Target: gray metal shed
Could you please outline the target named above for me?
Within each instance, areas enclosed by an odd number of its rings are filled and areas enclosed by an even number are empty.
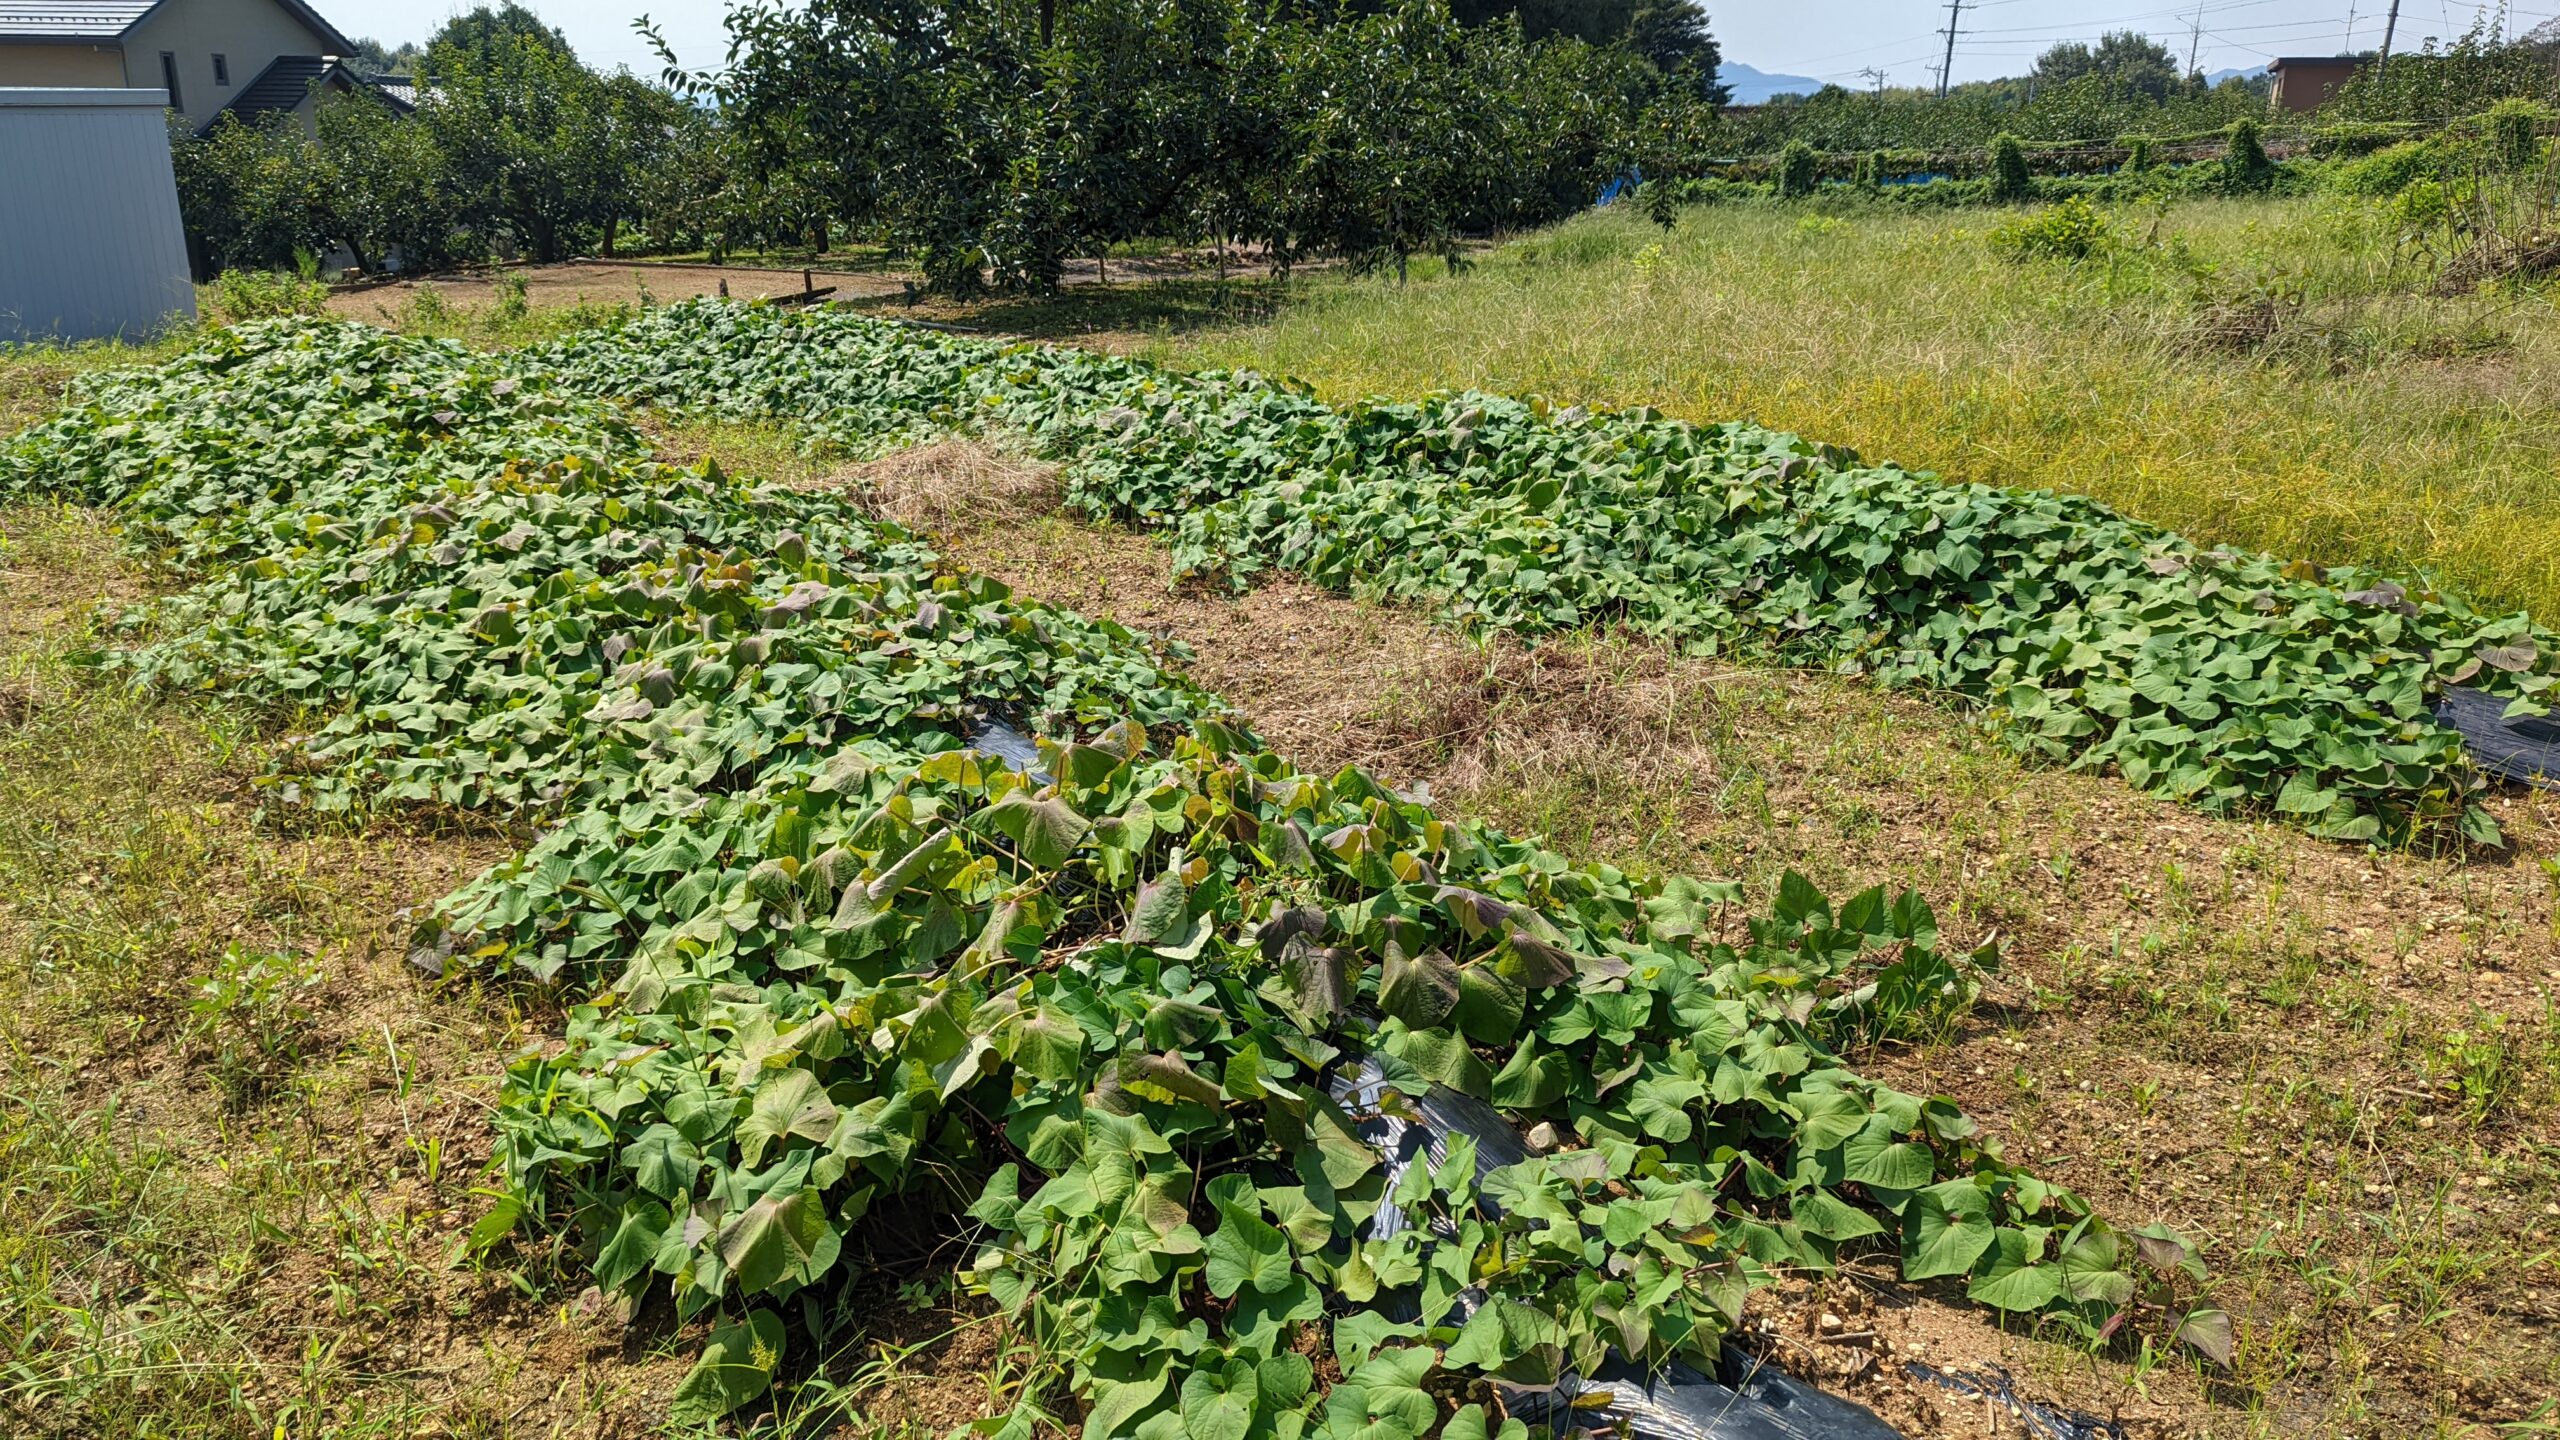
[[[0,88],[0,341],[141,337],[197,314],[171,160],[163,90]]]

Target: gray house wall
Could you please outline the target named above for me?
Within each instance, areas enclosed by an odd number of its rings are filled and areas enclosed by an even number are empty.
[[[0,89],[0,195],[14,198],[0,207],[0,341],[137,337],[196,314],[171,161],[163,92],[157,89]]]

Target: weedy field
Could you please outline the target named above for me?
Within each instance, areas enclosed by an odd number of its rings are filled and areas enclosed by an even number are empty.
[[[937,1433],[1403,1437],[1503,1432],[1504,1392],[1622,1352],[1699,1355],[1728,1335],[1928,1436],[1995,1423],[1901,1367],[2008,1363],[2023,1387],[2158,1435],[2538,1434],[2560,1383],[2553,816],[2536,794],[2484,786],[2423,720],[2424,696],[2459,681],[2535,702],[2560,655],[2549,634],[2441,590],[2216,551],[2083,502],[1938,483],[1780,436],[1472,396],[1343,410],[1286,387],[817,316],[683,306],[559,325],[438,315],[425,327],[534,344],[501,356],[292,322],[215,337],[9,447],[5,840],[13,1308],[4,1392],[13,1424],[50,1433]],[[1338,1049],[1499,1104],[1553,1152],[1480,1178],[1462,1163],[1385,1178],[1323,1079]],[[998,718],[1051,738],[1027,775],[962,748]],[[1287,311],[1272,329],[1190,342],[1241,358],[1305,343]],[[83,355],[5,372],[17,417]],[[1389,1243],[1365,1225],[1386,1204],[1442,1221]],[[1413,301],[1327,281],[1317,311]],[[1512,260],[1413,288],[1461,300]]]
[[[2320,198],[2197,200],[2104,212],[2101,238],[2081,261],[2015,258],[1993,240],[2004,218],[1978,209],[1919,214],[1856,205],[1692,207],[1670,233],[1626,212],[1591,216],[1503,245],[1461,273],[1407,285],[1322,283],[1268,324],[1161,338],[1147,352],[1183,365],[1250,365],[1304,378],[1330,399],[1467,387],[1593,403],[1649,404],[1700,422],[1746,418],[1964,480],[2083,493],[2202,541],[2315,560],[2428,571],[2482,601],[2559,614],[2560,323],[2550,288],[2437,291],[2442,255],[2385,201]]]

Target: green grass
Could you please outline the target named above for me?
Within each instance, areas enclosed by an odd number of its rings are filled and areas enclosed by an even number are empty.
[[[491,1059],[534,1033],[505,997],[470,992],[427,998],[403,982],[398,910],[443,891],[501,851],[488,841],[406,827],[287,829],[252,823],[246,798],[263,725],[241,710],[152,700],[87,676],[75,656],[97,642],[89,608],[134,596],[137,584],[102,523],[79,511],[26,507],[0,512],[0,1155],[0,1435],[203,1437],[496,1435],[556,1377],[506,1378],[493,1337],[511,1312],[521,1335],[539,1334],[546,1319],[505,1276],[453,1264],[488,1141],[481,1117]],[[555,1407],[572,1417],[610,1401],[574,1390]]]
[[[59,404],[63,387],[77,376],[95,370],[128,365],[157,363],[176,355],[193,343],[194,331],[185,329],[141,345],[117,341],[98,341],[67,345],[0,345],[0,439],[51,414]]]
[[[1421,270],[1411,285],[1324,277],[1268,322],[1157,337],[1152,354],[1182,365],[1245,365],[1302,376],[1332,399],[1469,386],[1583,402],[1650,405],[1696,420],[1749,418],[1961,480],[2079,491],[2202,539],[2320,560],[2428,570],[2486,601],[2560,615],[2560,321],[2548,292],[2434,297],[2419,293],[2430,272],[2371,204],[2318,199],[2190,202],[2115,216],[2120,242],[2108,256],[2078,264],[2004,260],[1986,234],[2000,217],[1979,211],[1913,216],[1851,206],[1831,215],[1778,207],[1693,207],[1669,234],[1628,213],[1594,214],[1502,246],[1456,275]]]

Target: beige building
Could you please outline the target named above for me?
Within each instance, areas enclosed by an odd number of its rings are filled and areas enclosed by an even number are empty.
[[[301,0],[0,0],[0,87],[163,89],[171,107],[200,131],[226,112],[250,116],[281,111],[306,113],[313,80],[337,89],[368,88],[406,110],[406,95],[368,84],[337,60],[354,50],[353,43]]]

